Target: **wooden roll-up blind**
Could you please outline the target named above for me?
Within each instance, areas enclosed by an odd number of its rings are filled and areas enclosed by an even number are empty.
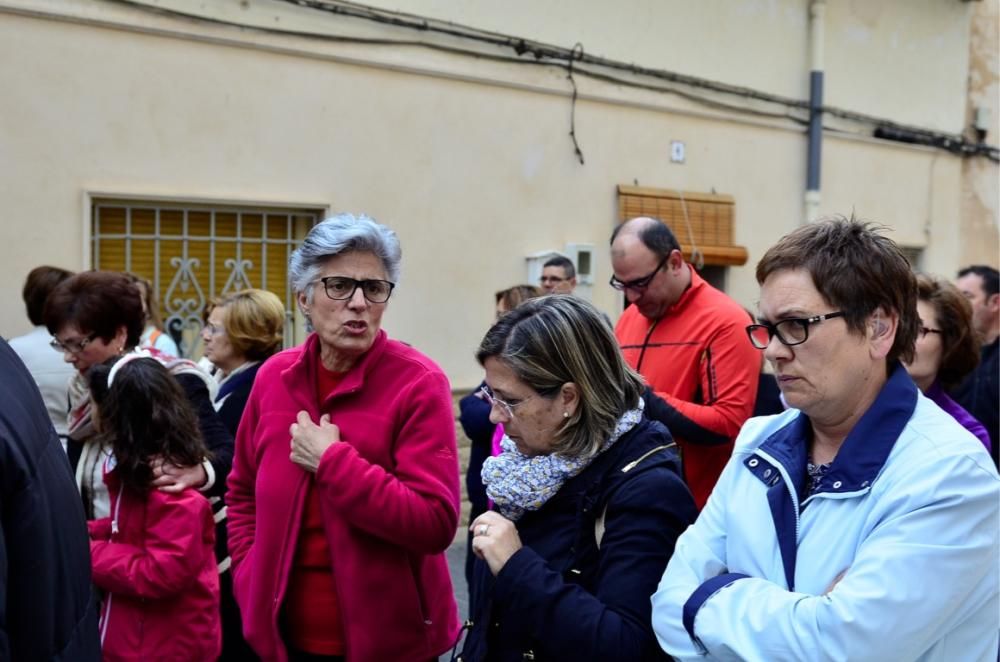
[[[739,266],[747,263],[748,255],[746,248],[734,243],[734,197],[727,195],[692,192],[646,187],[618,185],[619,223],[638,216],[647,216],[659,219],[670,227],[677,238],[686,257],[690,260],[695,247],[701,252],[705,265],[726,266]]]

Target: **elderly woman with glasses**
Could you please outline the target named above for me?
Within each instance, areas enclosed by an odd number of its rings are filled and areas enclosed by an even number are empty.
[[[483,339],[476,357],[486,370],[485,394],[492,406],[491,420],[504,425],[503,453],[484,462],[483,481],[495,507],[472,522],[473,548],[478,557],[471,625],[462,660],[629,660],[666,659],[658,649],[650,624],[650,597],[679,536],[697,515],[693,500],[683,482],[674,445],[666,428],[643,417],[643,380],[625,364],[609,324],[593,306],[579,298],[554,295],[528,301],[502,317]]]
[[[952,284],[933,276],[921,274],[917,276],[918,291],[917,308],[920,324],[913,360],[903,364],[923,394],[933,401],[979,439],[987,449],[991,450],[991,442],[985,427],[947,394],[944,389],[954,389],[979,363],[979,344],[972,326],[972,308],[967,298]]]
[[[235,435],[258,371],[263,361],[281,349],[285,316],[284,306],[278,296],[269,291],[251,288],[226,295],[213,303],[201,335],[204,345],[204,355],[216,369],[214,373],[220,383],[214,404],[227,428]]]
[[[235,589],[248,643],[264,660],[430,660],[451,646],[458,631],[457,610],[444,552],[455,537],[459,513],[458,467],[450,383],[437,365],[408,345],[388,338],[380,323],[399,275],[401,252],[396,233],[368,217],[343,214],[316,224],[291,258],[289,270],[300,308],[314,331],[301,346],[277,354],[261,366],[238,431],[236,456],[228,496]]]
[[[77,274],[61,282],[48,298],[44,311],[44,321],[53,338],[52,345],[77,370],[69,385],[68,401],[69,405],[67,449],[89,520],[108,516],[110,499],[102,478],[102,467],[110,449],[97,442],[87,375],[91,367],[134,350],[139,342],[145,322],[142,299],[131,275],[110,271],[90,271]],[[189,487],[194,487],[213,497],[222,495],[232,459],[233,437],[224,427],[213,406],[211,396],[217,386],[210,376],[190,361],[148,350],[167,367],[184,390],[198,416],[200,429],[212,458],[191,466],[174,466],[168,463],[156,463],[154,486],[169,492],[180,492]]]

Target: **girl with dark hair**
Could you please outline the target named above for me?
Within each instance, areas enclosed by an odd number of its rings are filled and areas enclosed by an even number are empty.
[[[44,311],[44,321],[53,338],[51,345],[77,371],[69,385],[69,403],[67,452],[80,488],[88,520],[109,515],[108,493],[101,480],[101,468],[109,450],[95,440],[87,375],[92,367],[116,357],[126,355],[138,345],[144,325],[143,303],[132,277],[122,273],[107,271],[90,271],[77,274],[59,284],[47,299]],[[212,406],[212,399],[218,383],[189,360],[168,356],[153,349],[150,354],[165,366],[183,389],[197,414],[201,436],[212,453],[212,460],[189,465],[174,465],[166,461],[154,467],[156,487],[168,491],[180,491],[192,485],[211,497],[222,497],[233,454],[233,438]],[[228,568],[224,544],[220,543],[220,572]],[[223,523],[218,531],[221,537],[225,532]],[[220,500],[216,508],[224,513]]]
[[[180,386],[160,362],[139,352],[91,367],[88,376],[98,436],[112,451],[104,465],[104,479],[110,495],[111,516],[89,522],[94,583],[105,593],[100,622],[100,634],[105,659],[128,660],[164,659],[215,660],[221,651],[219,576],[214,555],[214,521],[209,500],[192,486],[173,493],[155,489],[154,465],[165,462],[178,466],[198,465],[208,454],[198,428],[197,418]]]

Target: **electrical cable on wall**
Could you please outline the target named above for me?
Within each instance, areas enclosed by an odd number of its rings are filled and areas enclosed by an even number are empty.
[[[572,86],[571,115],[570,131],[569,134],[572,139],[576,155],[577,155],[582,166],[584,163],[584,156],[579,145],[576,135],[575,120],[576,105],[578,93],[576,83],[573,77],[573,63],[576,58],[572,56],[566,69],[568,70],[567,77]],[[574,47],[573,52],[575,55],[578,51],[581,57],[583,54],[583,45],[578,42]]]
[[[522,38],[394,11],[382,10],[344,0],[273,0],[278,2],[346,17],[466,40],[512,50],[517,57],[508,57],[418,40],[400,40],[353,37],[249,25],[190,12],[150,5],[142,0],[112,0],[149,11],[182,16],[243,29],[341,43],[423,48],[509,64],[531,64],[566,68],[574,74],[627,87],[674,95],[710,108],[762,117],[789,120],[802,125],[808,125],[809,102],[734,85],[590,55],[580,51],[535,42]],[[1000,148],[982,143],[970,142],[960,135],[901,124],[891,120],[824,105],[822,111],[825,115],[873,127],[870,134],[877,138],[930,146],[964,156],[982,156],[1000,163]],[[679,89],[676,85],[783,107],[785,111],[771,111],[728,103]],[[673,86],[646,83],[585,68],[582,63],[673,84]],[[844,131],[824,126],[824,130]],[[577,94],[574,80],[574,103]],[[583,158],[576,144],[578,156]]]

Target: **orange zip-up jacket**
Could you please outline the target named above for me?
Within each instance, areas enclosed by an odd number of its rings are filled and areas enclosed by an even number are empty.
[[[627,363],[642,374],[656,396],[646,403],[646,415],[666,424],[680,446],[685,477],[699,508],[703,506],[730,456],[736,435],[753,411],[762,359],[761,353],[750,344],[744,328],[751,322],[746,311],[727,295],[708,284],[691,268],[691,284],[678,301],[657,321],[642,316],[635,306],[629,306],[617,323],[615,332]]]

